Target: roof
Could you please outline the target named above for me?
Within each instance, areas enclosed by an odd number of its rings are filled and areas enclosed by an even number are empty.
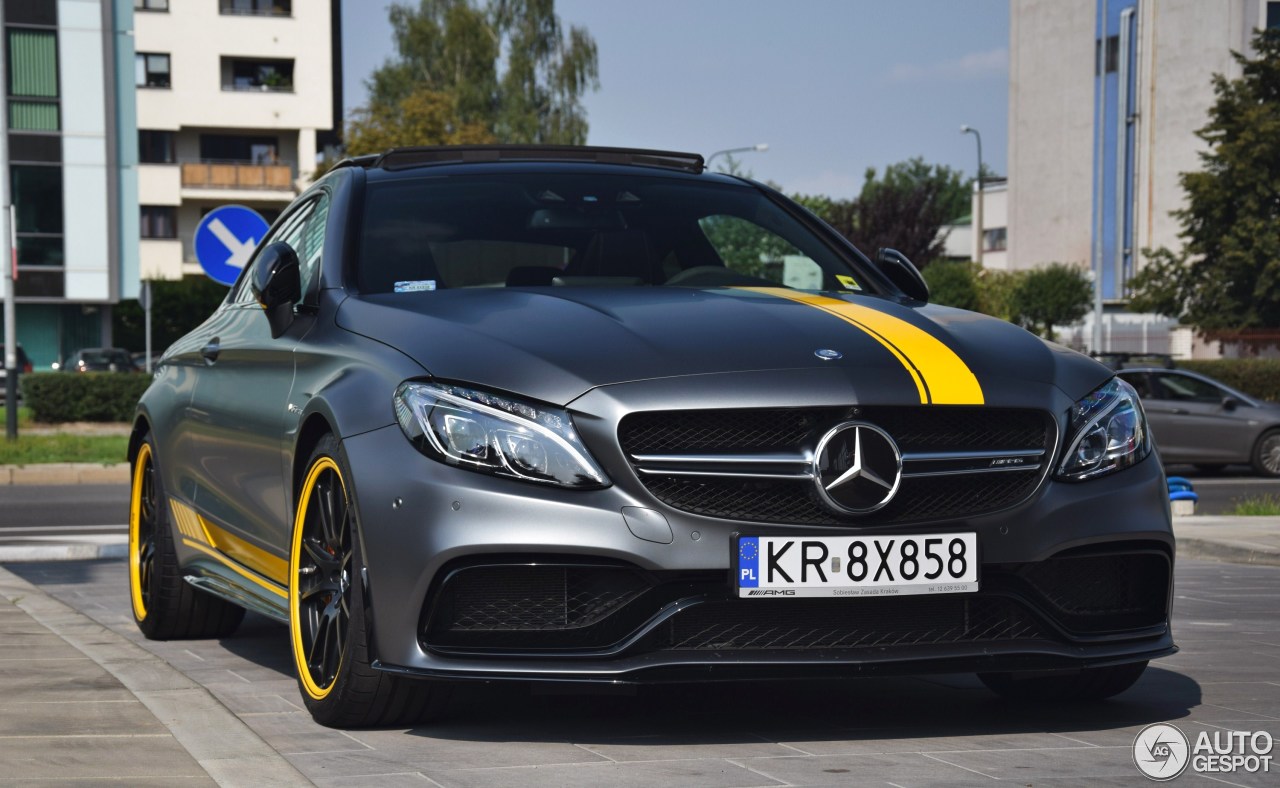
[[[485,145],[481,146],[430,146],[395,148],[383,153],[345,159],[337,164],[334,169],[345,167],[392,170],[434,165],[449,164],[523,161],[528,162],[591,162],[616,165],[635,165],[671,169],[694,173],[702,173],[706,164],[701,154],[653,150],[586,146]]]

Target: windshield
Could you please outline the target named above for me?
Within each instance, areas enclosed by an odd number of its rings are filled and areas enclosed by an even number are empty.
[[[785,286],[800,289],[859,290],[865,279],[821,239],[754,188],[654,176],[508,172],[485,175],[418,177],[368,184],[356,282],[361,293],[378,293],[476,287],[632,286]]]

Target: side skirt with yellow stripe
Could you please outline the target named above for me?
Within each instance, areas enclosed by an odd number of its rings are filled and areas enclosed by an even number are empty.
[[[206,558],[188,566],[184,579],[193,586],[246,608],[283,622],[288,623],[287,592],[287,561],[271,554],[209,522],[187,505],[171,499],[169,503],[175,526],[184,546],[200,553]]]

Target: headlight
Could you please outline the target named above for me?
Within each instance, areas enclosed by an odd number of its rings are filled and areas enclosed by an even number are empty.
[[[1151,453],[1151,441],[1137,392],[1129,384],[1118,378],[1113,379],[1078,402],[1071,409],[1066,454],[1057,472],[1060,478],[1077,481],[1095,478],[1133,465]]]
[[[399,387],[394,396],[395,411],[401,428],[418,449],[429,456],[449,464],[491,474],[576,488],[600,488],[610,483],[581,442],[567,412],[481,391],[445,384],[406,382]]]

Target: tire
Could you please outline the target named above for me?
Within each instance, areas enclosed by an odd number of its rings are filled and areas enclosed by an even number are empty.
[[[1147,665],[1147,661],[1096,668],[1086,668],[1075,673],[1055,674],[1006,672],[994,673],[979,673],[978,677],[992,692],[1012,700],[1033,702],[1098,701],[1118,695],[1131,687],[1141,676]]]
[[[290,550],[289,580],[290,639],[299,689],[305,705],[317,723],[332,727],[400,726],[437,718],[445,711],[453,687],[445,683],[401,677],[373,669],[367,616],[362,553],[358,536],[359,517],[345,480],[352,478],[341,445],[332,435],[325,435],[311,454],[298,496]]]
[[[1280,477],[1280,430],[1273,429],[1265,433],[1260,437],[1255,445],[1252,458],[1252,464],[1255,474],[1266,477]]]
[[[145,637],[155,640],[219,638],[233,634],[241,622],[245,612],[243,608],[199,590],[185,581],[178,559],[169,518],[169,508],[157,464],[154,444],[148,435],[140,447],[132,466],[129,516],[128,567],[131,607],[135,622]]]

